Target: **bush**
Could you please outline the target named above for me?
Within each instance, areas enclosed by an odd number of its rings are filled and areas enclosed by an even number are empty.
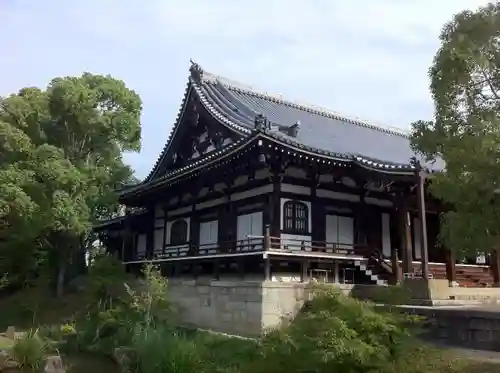
[[[382,312],[369,303],[350,298],[331,288],[319,288],[309,307],[299,314],[293,322],[276,330],[270,331],[262,341],[261,357],[246,367],[243,372],[267,371],[275,373],[306,372],[357,372],[378,371],[406,356],[406,348],[412,341],[412,328],[401,315]]]
[[[47,345],[43,339],[38,334],[38,330],[31,330],[22,337],[22,338],[16,341],[12,349],[12,358],[22,367],[34,370],[39,368],[43,362],[47,351]]]
[[[134,281],[130,285],[126,284],[121,272],[115,268],[115,259],[104,256],[96,260],[94,267],[89,274],[89,286],[88,291],[89,299],[95,299],[85,314],[77,319],[75,323],[75,333],[66,338],[66,344],[62,347],[67,351],[94,352],[109,355],[118,347],[130,346],[137,330],[151,325],[156,326],[167,325],[170,320],[170,303],[167,296],[167,286],[166,279],[162,277],[157,269],[150,265],[146,266],[143,271],[143,279],[139,281]],[[108,279],[106,272],[108,268],[111,274]],[[122,291],[116,291],[120,285]]]
[[[170,322],[172,317],[171,306],[167,293],[168,287],[166,278],[162,276],[158,268],[148,263],[142,271],[143,279],[135,283],[135,288],[125,284],[129,298],[130,309],[135,315],[138,322],[144,325],[157,324],[165,324]]]

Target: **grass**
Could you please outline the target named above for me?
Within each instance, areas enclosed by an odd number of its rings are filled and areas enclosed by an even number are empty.
[[[9,349],[13,346],[14,342],[14,341],[6,337],[0,336],[0,349]]]
[[[116,363],[105,357],[96,356],[92,355],[83,354],[75,355],[62,356],[63,362],[66,367],[66,373],[88,373],[90,372],[95,373],[120,373],[120,368]]]

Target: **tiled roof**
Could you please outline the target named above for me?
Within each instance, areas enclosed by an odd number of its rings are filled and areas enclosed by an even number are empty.
[[[302,148],[321,154],[336,156],[342,155],[364,164],[368,164],[377,168],[392,169],[411,168],[411,159],[415,157],[420,160],[412,150],[410,144],[409,133],[399,129],[369,123],[361,120],[344,117],[327,109],[305,104],[300,104],[285,100],[280,96],[269,94],[213,74],[203,72],[202,78],[198,83],[194,83],[199,94],[205,99],[218,115],[223,117],[233,125],[237,123],[244,130],[254,128],[255,117],[261,113],[271,124],[271,128],[268,132],[271,136]],[[290,136],[283,129],[292,125],[299,122],[299,128],[295,136]],[[432,165],[424,165],[432,170],[442,169],[442,162],[438,162]]]
[[[180,109],[164,148],[153,168],[142,184],[150,182],[158,176],[157,172],[178,129],[190,95],[195,94],[210,114],[222,124],[234,131],[238,132],[243,138],[255,134],[255,118],[262,114],[272,126],[264,133],[269,137],[293,147],[325,156],[348,159],[365,167],[392,172],[410,170],[414,168],[411,163],[412,158],[422,161],[411,149],[410,144],[409,133],[402,130],[342,116],[330,110],[312,105],[297,103],[283,99],[280,95],[273,95],[217,75],[205,72],[197,64],[193,64]],[[443,162],[439,160],[433,164],[424,164],[429,170],[434,171],[443,169]],[[286,128],[300,122],[296,135],[287,134]],[[184,171],[190,168],[188,164]],[[165,179],[165,174],[160,179]]]

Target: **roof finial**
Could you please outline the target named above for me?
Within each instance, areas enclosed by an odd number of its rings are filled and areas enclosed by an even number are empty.
[[[190,60],[191,65],[189,70],[191,75],[191,77],[195,82],[200,83],[202,79],[203,75],[203,70],[200,65],[196,63],[191,59]]]

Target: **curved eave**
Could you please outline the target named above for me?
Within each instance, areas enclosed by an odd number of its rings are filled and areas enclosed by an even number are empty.
[[[271,141],[287,148],[291,150],[311,157],[311,159],[317,158],[319,160],[328,160],[340,163],[351,164],[357,165],[363,168],[378,172],[381,172],[389,174],[408,175],[415,173],[415,166],[404,164],[390,164],[384,163],[374,160],[370,160],[358,156],[324,151],[320,149],[316,149],[305,146],[302,144],[281,137],[273,133],[264,132],[264,137]]]
[[[118,217],[103,221],[101,221],[93,225],[92,230],[96,232],[98,232],[114,228],[119,228],[122,224],[126,217],[125,216],[121,216],[119,217]]]
[[[146,184],[139,185],[135,188],[128,189],[119,195],[120,199],[124,199],[147,192],[148,191],[155,188],[171,184],[194,172],[204,169],[210,168],[219,162],[225,159],[235,153],[240,151],[256,139],[256,135],[242,138],[236,142],[230,144],[221,150],[213,152],[205,157],[166,174],[160,178],[153,180]]]
[[[190,82],[196,93],[201,103],[206,110],[220,123],[226,127],[241,134],[246,136],[251,135],[253,131],[243,124],[236,121],[229,115],[228,111],[224,110],[222,104],[217,102],[211,98],[210,98],[204,93],[201,85],[190,78]]]
[[[177,132],[180,123],[184,113],[186,111],[188,99],[191,94],[192,88],[189,82],[188,82],[185,89],[183,98],[173,126],[167,138],[167,140],[161,153],[151,171],[141,184],[147,183],[153,179],[156,175],[159,170],[159,166],[161,165],[164,160],[166,156],[172,140]]]

